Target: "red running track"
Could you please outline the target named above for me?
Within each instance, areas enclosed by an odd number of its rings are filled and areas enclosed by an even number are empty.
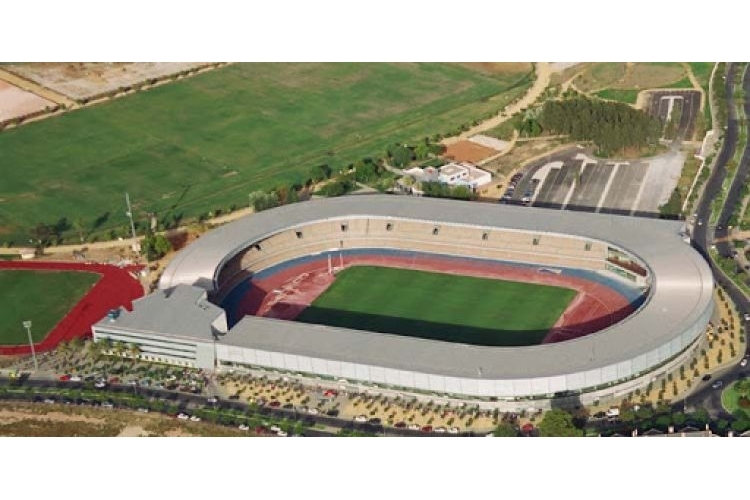
[[[68,341],[78,337],[90,335],[92,325],[106,316],[109,310],[123,306],[132,311],[132,301],[143,296],[144,292],[140,282],[132,276],[131,272],[137,273],[144,266],[129,266],[122,268],[113,265],[58,262],[42,262],[0,261],[0,269],[34,270],[83,271],[99,274],[100,278],[89,291],[48,334],[41,342],[35,344],[35,350],[39,352],[53,349],[62,341]],[[31,354],[30,346],[0,346],[0,355],[12,355]]]
[[[357,255],[344,257],[343,263],[333,258],[333,264],[337,266],[369,265],[410,269],[541,284],[561,287],[576,290],[578,294],[545,337],[541,343],[552,343],[568,340],[599,331],[620,321],[635,311],[627,299],[609,287],[592,281],[572,276],[538,271],[540,266],[530,265],[526,267],[512,266],[505,264],[418,255],[411,257],[399,257],[388,255]],[[239,307],[240,315],[254,315],[293,320],[323,292],[334,279],[328,273],[328,262],[326,258],[316,260],[285,269],[265,279],[251,282],[251,289],[242,300]]]

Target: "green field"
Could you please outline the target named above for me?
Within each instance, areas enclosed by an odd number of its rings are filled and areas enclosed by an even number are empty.
[[[438,63],[288,63],[249,63],[232,65],[112,101],[0,132],[0,163],[4,172],[0,190],[0,243],[23,243],[29,238],[29,228],[41,222],[52,225],[64,216],[70,225],[79,219],[85,233],[98,232],[100,236],[112,237],[111,228],[123,233],[127,229],[123,193],[128,189],[141,225],[145,223],[145,213],[154,211],[159,219],[188,218],[233,206],[247,206],[249,191],[270,189],[284,183],[306,181],[311,166],[327,163],[336,168],[367,157],[382,157],[388,145],[448,132],[500,109],[528,88],[531,75],[518,70],[491,75],[454,64]],[[70,240],[77,239],[74,227],[64,231]]]
[[[639,90],[633,89],[615,89],[607,88],[609,89],[604,89],[595,93],[595,95],[601,98],[630,104],[635,104],[638,96]]]
[[[750,406],[741,406],[740,403],[741,398],[747,400],[750,396],[750,381],[745,379],[743,380],[738,380],[730,384],[721,394],[721,404],[726,411],[733,414],[738,410],[742,410],[746,415],[750,416]],[[745,401],[745,405],[747,405],[747,401]]]
[[[356,266],[344,270],[338,274],[333,284],[298,317],[298,321],[478,345],[495,346],[518,346],[539,344],[576,294],[573,290],[556,287],[524,283],[382,267]]]
[[[700,84],[707,93],[708,90],[708,86],[711,74],[715,63],[711,62],[691,62],[693,63],[688,63],[694,75]]]
[[[42,341],[52,329],[81,299],[99,279],[99,274],[83,272],[37,271],[19,270],[0,270],[0,289],[2,293],[2,302],[0,302],[0,345],[28,344],[28,336],[21,323],[25,320],[32,320],[32,337],[35,342]]]

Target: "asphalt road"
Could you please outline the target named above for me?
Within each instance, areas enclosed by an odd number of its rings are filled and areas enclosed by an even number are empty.
[[[705,257],[712,269],[716,281],[725,289],[737,306],[741,316],[750,312],[750,302],[734,283],[725,278],[708,257],[710,247],[714,238],[726,237],[726,223],[731,215],[733,206],[739,201],[739,190],[747,175],[750,167],[748,163],[750,152],[746,147],[734,181],[715,228],[709,224],[711,206],[711,202],[720,190],[726,174],[726,164],[734,154],[738,137],[738,125],[732,93],[733,81],[743,75],[736,75],[737,65],[731,62],[728,66],[728,74],[725,82],[727,93],[728,122],[723,143],[714,168],[706,184],[705,190],[698,206],[696,219],[703,223],[693,225],[692,245]],[[674,406],[703,407],[713,416],[726,416],[720,401],[720,390],[712,389],[711,385],[714,381],[722,380],[725,386],[740,377],[750,375],[750,368],[741,369],[738,365],[723,369],[713,375],[711,382],[705,383],[688,397],[686,402],[682,402]],[[731,243],[721,242],[715,245],[721,255],[731,255]],[[750,91],[750,73],[745,73],[743,80],[743,86],[746,92]],[[745,102],[745,112],[750,114],[750,103]],[[746,323],[745,327],[746,337],[748,331]]]

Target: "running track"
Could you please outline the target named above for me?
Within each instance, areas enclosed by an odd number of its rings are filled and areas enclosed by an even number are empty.
[[[558,286],[575,290],[579,293],[555,324],[542,342],[551,343],[568,340],[593,333],[620,321],[635,311],[637,305],[613,289],[601,283],[564,273],[539,272],[540,265],[509,265],[501,263],[451,257],[429,256],[421,254],[405,257],[382,254],[377,250],[344,257],[341,262],[335,256],[331,263],[336,266],[369,265],[412,269]],[[246,314],[293,320],[334,281],[328,274],[328,262],[326,257],[318,256],[302,262],[286,263],[264,271],[238,288],[240,294],[238,308],[230,307],[230,322],[235,322]]]
[[[36,352],[54,349],[61,341],[67,341],[90,334],[92,325],[104,317],[110,309],[125,306],[128,310],[132,310],[132,301],[143,296],[144,292],[140,282],[131,276],[130,272],[138,272],[143,266],[130,266],[122,268],[113,265],[58,262],[40,262],[0,261],[0,269],[33,270],[85,271],[99,274],[101,277],[89,291],[48,334],[42,341],[35,344]],[[27,344],[23,346],[0,347],[0,355],[13,355],[30,354],[31,350]]]

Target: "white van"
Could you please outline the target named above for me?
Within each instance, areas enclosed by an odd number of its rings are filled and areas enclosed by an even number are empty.
[[[607,417],[616,417],[620,415],[620,411],[619,408],[615,407],[610,407],[606,412]]]

